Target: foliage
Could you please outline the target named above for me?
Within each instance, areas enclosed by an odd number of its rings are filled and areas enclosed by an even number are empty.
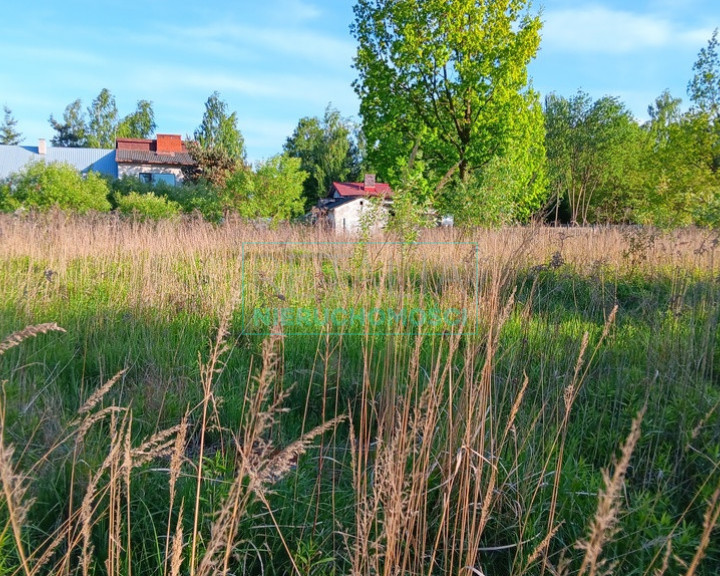
[[[478,3],[473,0],[434,1],[420,2],[416,0],[384,1],[359,0],[354,9],[355,17],[352,31],[359,44],[355,64],[359,76],[354,85],[361,102],[360,110],[368,146],[368,159],[382,177],[386,177],[399,157],[411,158],[422,149],[429,179],[439,191],[456,175],[463,183],[475,172],[487,165],[494,156],[505,156],[512,147],[527,144],[513,119],[523,117],[528,121],[537,121],[537,115],[526,116],[537,97],[528,87],[527,65],[536,54],[539,44],[540,17],[524,12],[526,2],[519,0]]]
[[[139,193],[133,191],[126,195],[119,195],[115,197],[118,211],[123,214],[142,220],[148,219],[157,220],[175,217],[180,213],[181,207],[179,203],[169,200],[164,196],[155,195],[153,192]]]
[[[516,207],[513,201],[514,192],[517,187],[516,174],[508,160],[504,158],[495,157],[484,170],[482,176],[473,176],[465,181],[459,181],[452,184],[438,207],[441,213],[454,215],[454,224],[461,226],[474,227],[495,227],[510,224],[515,220],[515,213]]]
[[[9,179],[4,181],[0,180],[0,212],[12,212],[20,208],[21,206],[20,202],[14,197],[11,187],[11,180]]]
[[[635,167],[632,163],[637,160],[637,144],[640,138],[640,130],[630,113],[618,99],[606,96],[593,102],[587,93],[580,92],[568,99],[554,94],[548,95],[545,100],[546,147],[550,185],[557,207],[561,199],[566,199],[570,208],[570,221],[575,224],[596,221],[622,221],[627,217],[623,212],[629,204],[622,201],[622,192],[627,186],[627,179]]]
[[[228,115],[228,104],[221,99],[219,94],[216,90],[208,99],[205,104],[205,111],[200,126],[194,131],[194,138],[203,150],[220,150],[229,158],[236,162],[244,162],[245,156],[244,139],[237,125],[237,115],[235,111]]]
[[[87,112],[89,118],[86,145],[91,148],[114,148],[118,112],[116,105],[115,98],[108,89],[104,88],[92,102]]]
[[[355,181],[361,177],[361,162],[358,145],[352,136],[356,129],[350,121],[342,118],[337,110],[328,105],[322,119],[315,117],[305,117],[300,120],[292,135],[287,140],[284,146],[285,154],[302,159],[300,168],[309,174],[304,185],[304,194],[306,207],[316,204],[318,200],[328,194],[333,181]]]
[[[642,163],[644,177],[641,192],[635,196],[634,212],[639,223],[651,223],[666,227],[710,223],[712,210],[716,206],[713,175],[709,167],[709,159],[703,149],[708,150],[706,138],[707,132],[704,117],[693,112],[682,113],[680,109],[681,101],[664,92],[649,109],[650,120],[645,127],[648,139]]]
[[[204,181],[219,189],[224,187],[227,179],[236,172],[245,170],[245,160],[244,139],[237,125],[237,116],[235,112],[228,114],[227,104],[221,100],[218,92],[214,92],[206,101],[205,110],[201,124],[195,131],[194,135],[195,141],[186,143],[188,151],[195,161],[195,165],[183,169],[186,179],[195,183]]]
[[[107,198],[109,190],[106,180],[93,171],[81,176],[74,167],[66,164],[35,162],[10,178],[10,196],[22,207],[28,209],[47,210],[54,207],[86,214],[90,210],[102,212],[110,210],[111,206]]]
[[[208,222],[215,223],[220,223],[225,215],[225,207],[219,189],[205,181],[193,182],[184,181],[182,186],[175,186],[165,192],[165,194],[168,198],[177,202],[181,205],[184,212],[199,215]]]
[[[720,56],[718,52],[718,30],[716,27],[706,47],[701,49],[693,66],[694,75],[687,87],[688,94],[698,110],[706,114],[712,119],[717,119],[720,114]]]
[[[64,147],[82,147],[86,145],[87,133],[87,129],[81,100],[77,99],[66,107],[63,116],[63,121],[59,122],[51,115],[48,122],[56,133],[51,142],[53,146]]]
[[[118,120],[118,112],[114,95],[105,87],[92,102],[85,113],[82,108],[82,103],[79,98],[67,106],[63,115],[63,121],[59,122],[51,115],[49,121],[51,126],[56,133],[51,142],[53,146],[70,147],[114,148],[117,137],[134,138],[149,138],[156,128],[152,103],[146,100],[137,101],[137,110]]]
[[[194,160],[195,164],[191,166],[183,167],[183,173],[187,181],[195,183],[203,181],[217,188],[222,188],[229,177],[237,171],[244,171],[244,162],[233,157],[222,147],[205,148],[198,141],[191,141],[186,143],[187,150]]]
[[[303,213],[303,184],[308,174],[301,169],[301,160],[282,153],[258,164],[253,172],[246,170],[238,170],[228,180],[222,197],[226,206],[245,218],[271,218],[275,220],[286,220]]]
[[[22,134],[17,131],[16,127],[18,122],[12,115],[12,111],[7,106],[3,106],[4,116],[2,124],[0,124],[0,144],[9,145],[18,145],[23,141]]]
[[[139,100],[137,103],[136,111],[126,116],[120,120],[115,130],[117,138],[133,138],[148,139],[153,135],[157,127],[151,102],[147,100]]]

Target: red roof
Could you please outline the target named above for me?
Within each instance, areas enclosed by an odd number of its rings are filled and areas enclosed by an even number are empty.
[[[393,193],[389,185],[385,183],[376,183],[374,187],[366,187],[363,182],[355,182],[345,183],[333,182],[333,187],[331,191],[331,195],[337,195],[341,197],[375,197],[379,196],[384,197],[391,197]]]
[[[120,138],[116,139],[116,163],[139,163],[173,165],[193,165],[194,161],[188,152],[180,135],[158,134],[155,139]]]

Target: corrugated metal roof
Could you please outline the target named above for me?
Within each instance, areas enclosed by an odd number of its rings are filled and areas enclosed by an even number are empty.
[[[57,162],[69,164],[82,173],[93,171],[116,178],[118,174],[114,149],[70,148],[48,146],[44,155],[39,154],[37,146],[18,146],[0,145],[0,178],[5,178],[11,174],[20,171],[29,163],[39,161],[50,163]]]
[[[120,149],[116,149],[116,163],[130,163],[157,164],[171,166],[190,166],[196,164],[189,153],[160,154],[150,151]]]

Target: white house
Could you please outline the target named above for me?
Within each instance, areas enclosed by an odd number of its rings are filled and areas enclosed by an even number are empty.
[[[367,174],[363,183],[355,182],[345,183],[333,182],[329,196],[319,201],[318,206],[314,211],[319,221],[338,234],[355,234],[361,231],[363,223],[366,219],[371,230],[378,230],[386,225],[392,200],[392,191],[389,185],[384,183],[375,183],[375,175]]]
[[[44,139],[39,140],[38,147],[22,146],[0,145],[0,180],[20,171],[29,164],[40,161],[51,163],[55,162],[69,164],[82,174],[92,171],[115,178],[126,176],[134,176],[145,182],[165,182],[173,185],[183,181],[183,168],[191,166],[195,164],[184,143],[179,135],[158,134],[155,139],[142,139],[118,138],[114,149],[67,147],[49,147]]]
[[[163,182],[174,185],[183,181],[183,168],[191,166],[195,164],[184,143],[179,135],[158,134],[155,140],[146,139],[118,138],[116,142],[115,158],[117,165],[117,177],[130,176],[136,177],[145,182]]]

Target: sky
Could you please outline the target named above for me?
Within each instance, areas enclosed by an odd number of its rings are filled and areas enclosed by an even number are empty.
[[[120,117],[133,112],[138,100],[152,101],[158,132],[191,136],[203,117],[205,101],[215,90],[236,114],[250,161],[257,162],[282,151],[283,144],[302,117],[322,116],[328,104],[339,110],[343,116],[358,121],[359,103],[351,85],[356,76],[352,63],[356,45],[350,33],[353,0],[129,0],[101,3],[88,0],[3,0],[0,9],[0,106],[9,106],[25,145],[36,145],[39,138],[51,139],[54,133],[48,121],[51,114],[61,120],[65,107],[79,97],[86,109],[104,87],[114,95]],[[716,0],[535,0],[530,10],[542,13],[541,48],[529,68],[533,86],[542,97],[551,92],[568,97],[582,90],[596,99],[606,95],[619,97],[640,122],[647,119],[647,108],[666,89],[687,103],[686,89],[697,55],[720,24],[720,3]]]

